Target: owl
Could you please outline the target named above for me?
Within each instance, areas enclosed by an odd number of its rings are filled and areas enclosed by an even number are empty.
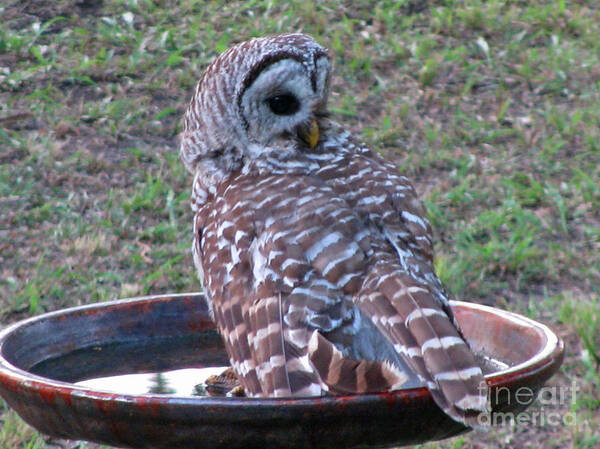
[[[487,388],[482,372],[462,334],[448,304],[448,295],[433,270],[432,233],[424,208],[409,180],[398,173],[395,166],[365,146],[329,116],[327,105],[332,65],[327,50],[305,34],[286,34],[256,38],[234,46],[217,57],[202,74],[185,115],[180,150],[182,162],[194,176],[192,192],[194,262],[233,368],[248,397],[295,397],[379,392],[426,385],[438,406],[450,417],[469,426],[477,426],[478,419],[487,409]]]

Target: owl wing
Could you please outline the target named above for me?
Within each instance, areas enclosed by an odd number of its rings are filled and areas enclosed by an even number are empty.
[[[399,174],[395,165],[373,152],[352,141],[344,144],[358,148],[355,152],[344,152],[343,147],[333,147],[331,158],[320,157],[320,168],[315,174],[329,185],[336,194],[345,199],[351,207],[355,208],[359,213],[368,215],[369,219],[385,226],[390,234],[396,239],[401,239],[422,258],[428,262],[433,262],[433,249],[431,225],[426,217],[426,210],[409,179]]]
[[[433,269],[433,242],[431,225],[426,216],[426,209],[408,178],[399,174],[395,166],[374,152],[355,143],[358,150],[346,153],[342,158],[333,158],[331,162],[324,162],[317,173],[340,197],[345,199],[351,207],[378,227],[386,239],[393,247],[404,270],[429,287],[436,298],[440,307],[444,310],[457,328],[458,324],[454,318],[447,299],[448,295]],[[339,154],[342,149],[335,149]]]
[[[357,298],[357,303],[392,342],[408,363],[426,383],[438,405],[454,418],[473,426],[478,426],[475,417],[486,410],[487,389],[482,372],[462,335],[450,308],[446,293],[433,268],[432,232],[424,207],[408,179],[398,174],[394,165],[368,150],[347,154],[343,160],[323,165],[318,175],[356,210],[374,224],[388,244],[388,249],[375,254],[376,262],[368,272],[363,289]]]
[[[230,363],[245,390],[251,392],[260,391],[261,387],[256,372],[256,367],[247,337],[248,333],[249,308],[252,303],[245,294],[250,291],[249,277],[252,273],[246,260],[242,261],[241,257],[249,246],[249,234],[244,229],[233,229],[233,222],[239,227],[238,220],[242,223],[248,218],[243,216],[235,217],[235,221],[221,220],[221,212],[227,208],[223,200],[217,198],[215,207],[210,207],[211,203],[205,202],[195,208],[194,227],[194,241],[192,249],[195,265],[209,304],[211,314],[223,339]]]
[[[366,230],[344,200],[334,197],[332,191],[321,183],[317,186],[305,177],[269,177],[258,180],[253,177],[239,176],[216,201],[213,209],[198,212],[197,218],[195,251],[201,264],[207,293],[212,303],[214,317],[223,336],[231,364],[249,396],[315,396],[327,391],[350,393],[381,391],[397,388],[407,379],[406,375],[390,364],[382,361],[355,361],[343,354],[325,337],[343,326],[352,326],[356,312],[351,296],[359,290],[364,276],[366,253],[371,252]]]

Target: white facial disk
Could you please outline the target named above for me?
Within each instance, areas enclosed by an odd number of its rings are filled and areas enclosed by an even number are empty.
[[[242,118],[247,126],[247,137],[249,144],[253,147],[268,147],[277,140],[295,135],[297,127],[311,121],[317,112],[325,108],[327,93],[327,82],[329,71],[329,61],[323,57],[318,59],[313,69],[315,73],[311,74],[304,65],[296,60],[291,58],[278,61],[266,67],[261,72],[245,91],[240,102]]]

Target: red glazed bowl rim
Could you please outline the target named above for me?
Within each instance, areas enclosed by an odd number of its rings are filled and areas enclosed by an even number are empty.
[[[64,315],[81,311],[139,302],[159,300],[163,298],[171,298],[195,296],[204,296],[201,292],[166,295],[153,295],[128,298],[67,308],[39,315],[11,324],[0,331],[0,383],[10,380],[25,381],[23,385],[32,387],[44,385],[56,388],[64,393],[69,390],[93,397],[97,391],[99,398],[103,398],[108,393],[118,398],[129,399],[141,396],[148,398],[157,398],[163,401],[167,395],[150,393],[130,395],[112,392],[105,390],[91,388],[36,375],[26,371],[14,365],[3,356],[3,344],[8,337],[20,329],[25,328],[34,323],[59,315]],[[508,378],[531,371],[535,371],[553,361],[556,357],[557,351],[563,352],[563,342],[548,326],[520,314],[480,304],[465,301],[451,300],[450,303],[453,309],[457,307],[496,314],[520,326],[528,325],[535,329],[545,337],[546,343],[534,356],[523,362],[499,371],[484,375],[489,386],[498,384],[497,380]],[[259,403],[267,405],[279,404],[284,400],[288,405],[296,402],[301,403],[315,401],[334,400],[343,396],[330,396],[317,398],[267,398],[255,399]],[[176,396],[176,398],[184,398],[202,404],[213,402],[234,404],[247,402],[249,398],[239,397],[223,398]],[[400,394],[408,392],[427,391],[424,387],[396,390],[393,394]],[[374,393],[376,394],[355,395],[351,396],[379,396],[386,393]]]

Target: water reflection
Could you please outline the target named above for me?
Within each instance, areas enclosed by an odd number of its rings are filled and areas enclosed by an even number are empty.
[[[183,369],[156,373],[133,374],[96,378],[78,382],[77,385],[96,390],[108,391],[123,394],[135,395],[144,394],[162,394],[178,396],[207,396],[203,387],[205,379],[210,376],[220,374],[226,367],[198,368]]]

